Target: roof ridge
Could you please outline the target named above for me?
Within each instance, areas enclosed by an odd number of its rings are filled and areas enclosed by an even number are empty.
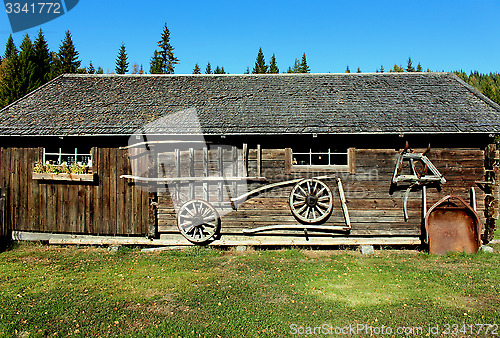
[[[383,73],[369,72],[363,73],[287,73],[265,74],[69,74],[71,73],[62,74],[63,77],[71,78],[86,77],[118,77],[116,78],[125,77],[210,77],[208,76],[217,77],[260,77],[289,76],[312,76],[310,77],[319,76],[412,76],[423,75],[428,76],[432,75],[437,76],[446,76],[453,73],[445,72],[387,72]]]

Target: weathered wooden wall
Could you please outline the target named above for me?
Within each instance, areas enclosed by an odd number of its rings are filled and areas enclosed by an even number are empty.
[[[325,175],[336,175],[342,179],[353,230],[347,236],[422,236],[422,195],[420,191],[410,193],[408,202],[409,220],[405,222],[403,214],[403,202],[404,190],[389,194],[389,188],[399,151],[384,149],[354,149],[354,168],[350,168],[350,172],[323,171],[315,173],[292,172],[287,164],[288,156],[285,149],[262,149],[260,168],[258,162],[258,151],[252,148],[248,152],[248,176],[260,176],[258,171],[269,180],[265,184],[298,178]],[[484,180],[484,151],[479,149],[432,149],[428,156],[447,181],[440,192],[430,186],[427,190],[427,208],[447,194],[455,194],[469,201],[469,188],[475,186],[475,181]],[[292,186],[275,189],[249,199],[239,207],[237,211],[224,210],[229,212],[221,216],[221,238],[242,235],[242,230],[266,225],[289,224],[299,224],[290,211],[288,199]],[[164,234],[162,238],[174,237],[179,233],[176,224],[176,215],[168,193],[161,193],[159,197],[158,217],[160,233]],[[334,195],[334,210],[325,225],[345,225],[342,213],[336,182],[329,183]],[[295,236],[304,236],[304,231],[276,230],[253,235],[250,237]],[[484,217],[484,193],[477,189],[478,214]],[[322,236],[331,238],[332,233],[310,231],[308,236]],[[217,187],[211,186],[210,201],[216,203]],[[194,168],[201,168],[201,156],[194,154]],[[253,183],[246,188],[250,191],[263,183]],[[243,156],[240,150],[238,157],[241,169]],[[210,162],[210,167],[217,171],[216,163]],[[346,236],[346,233],[336,232],[333,236]],[[199,193],[202,189],[200,183],[194,190]],[[203,173],[195,170],[194,176],[203,176]],[[418,153],[425,149],[417,149]],[[198,199],[204,197],[197,194]],[[229,152],[225,157],[230,158]]]
[[[119,175],[131,173],[127,151],[114,148],[93,148],[93,170],[95,174],[95,182],[47,181],[39,181],[32,178],[33,167],[42,157],[42,148],[1,148],[0,153],[0,187],[8,188],[8,199],[7,210],[9,229],[14,230],[25,231],[111,235],[148,235],[149,199],[148,193],[131,184]]]

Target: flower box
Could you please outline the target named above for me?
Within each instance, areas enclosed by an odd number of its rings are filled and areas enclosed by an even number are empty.
[[[90,182],[94,181],[94,174],[83,174],[61,173],[34,173],[33,171],[32,178],[35,180],[59,181],[81,181]]]

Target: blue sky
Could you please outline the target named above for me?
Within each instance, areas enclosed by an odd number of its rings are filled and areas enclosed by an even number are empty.
[[[369,0],[334,1],[176,1],[80,0],[79,4],[67,14],[33,29],[13,34],[15,42],[18,47],[27,32],[33,39],[41,26],[51,50],[57,50],[66,30],[70,30],[83,65],[87,66],[91,60],[96,67],[101,66],[106,71],[114,71],[117,52],[123,40],[126,45],[130,66],[135,62],[142,65],[149,72],[149,62],[166,22],[171,32],[171,42],[180,61],[175,73],[191,73],[196,62],[203,70],[207,63],[222,66],[230,73],[243,73],[248,65],[252,69],[259,47],[263,49],[267,62],[275,52],[280,71],[284,71],[305,52],[312,73],[343,72],[348,64],[353,71],[358,67],[364,72],[373,72],[382,65],[387,70],[397,63],[405,66],[410,55],[416,65],[419,61],[425,69],[450,71],[462,69],[466,71],[500,72],[500,26],[498,22],[500,11],[500,0],[373,1]],[[11,30],[6,12],[0,13],[0,38],[1,54]]]

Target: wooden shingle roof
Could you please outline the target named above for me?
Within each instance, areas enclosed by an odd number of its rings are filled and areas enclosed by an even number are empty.
[[[203,134],[292,134],[315,133],[319,134],[400,133],[500,133],[500,107],[451,73],[379,73],[375,74],[287,74],[265,75],[62,75],[0,111],[0,136],[85,135],[129,135],[160,118],[163,122],[144,132],[152,134],[174,134],[199,133],[199,125]],[[198,121],[186,117],[185,111],[194,112]]]

